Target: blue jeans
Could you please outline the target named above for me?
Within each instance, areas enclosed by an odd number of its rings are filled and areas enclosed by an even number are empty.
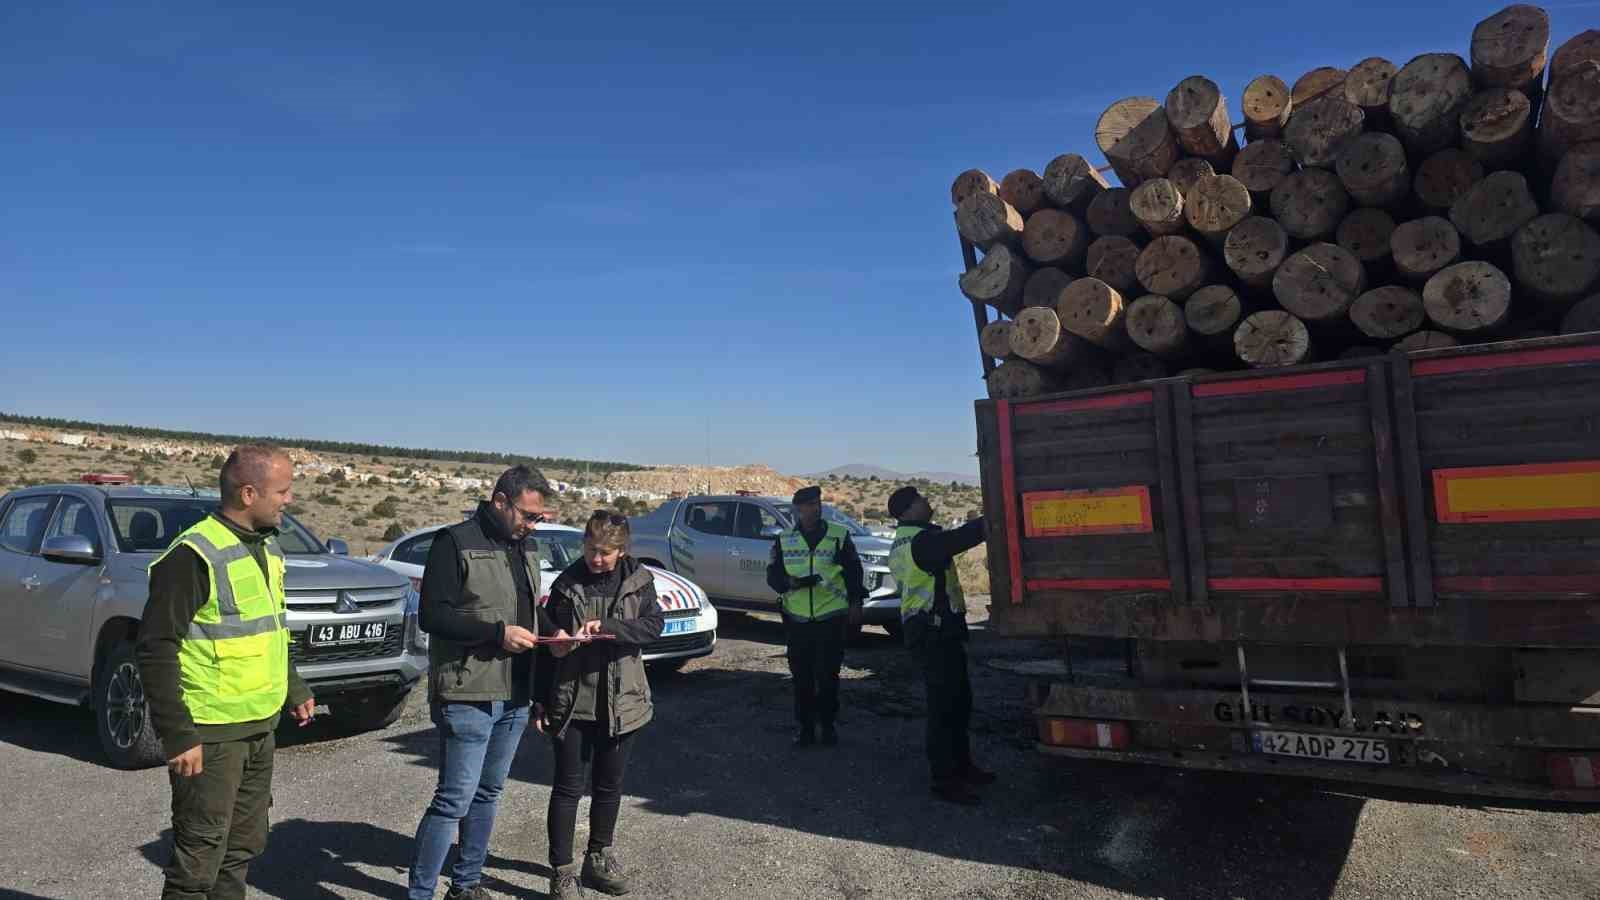
[[[409,875],[409,899],[431,900],[453,840],[459,835],[459,855],[450,875],[453,886],[468,889],[480,881],[500,794],[530,716],[528,705],[494,701],[490,702],[434,702],[430,712],[439,734],[441,758],[438,784],[432,802],[422,818],[416,835],[415,856]]]

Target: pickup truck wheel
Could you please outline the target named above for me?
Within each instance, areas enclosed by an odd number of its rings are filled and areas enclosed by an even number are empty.
[[[112,766],[123,769],[139,769],[164,764],[165,756],[151,719],[133,642],[121,641],[112,647],[99,670],[94,687],[93,703],[101,745]]]
[[[399,720],[405,709],[410,693],[410,687],[399,690],[388,688],[365,692],[352,696],[344,706],[348,712],[343,709],[337,711],[336,718],[343,718],[346,725],[354,730],[365,731],[384,729]]]

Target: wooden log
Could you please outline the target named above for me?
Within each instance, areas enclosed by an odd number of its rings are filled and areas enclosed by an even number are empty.
[[[1183,354],[1189,348],[1189,336],[1183,308],[1164,296],[1149,294],[1137,299],[1129,306],[1125,323],[1127,332],[1134,343],[1147,352],[1169,359]]]
[[[1363,334],[1372,338],[1392,342],[1419,329],[1424,322],[1425,314],[1422,298],[1417,292],[1399,285],[1387,285],[1367,291],[1356,298],[1350,309],[1350,319]]]
[[[1098,236],[1117,235],[1128,237],[1142,233],[1140,222],[1133,214],[1130,203],[1131,189],[1119,187],[1107,189],[1096,196],[1089,206],[1086,218],[1090,229]]]
[[[1421,285],[1439,271],[1457,262],[1461,252],[1461,240],[1458,231],[1447,219],[1437,216],[1428,216],[1398,225],[1391,238],[1391,251],[1396,271],[1404,280]]]
[[[969,169],[956,177],[951,188],[951,194],[953,205],[959,207],[964,200],[973,193],[982,192],[998,195],[999,185],[986,173],[979,169]]]
[[[1586,61],[1600,62],[1600,30],[1589,29],[1579,33],[1562,44],[1551,58],[1548,68],[1548,79],[1551,83],[1572,71]]]
[[[1235,158],[1231,173],[1237,179],[1250,191],[1255,204],[1264,207],[1268,204],[1271,192],[1297,168],[1287,147],[1283,142],[1273,139],[1263,139],[1248,143]]]
[[[1181,233],[1184,227],[1184,195],[1171,180],[1163,177],[1146,181],[1132,191],[1129,200],[1131,212],[1146,232],[1154,236]]]
[[[1224,284],[1213,284],[1202,287],[1189,297],[1183,307],[1184,320],[1189,330],[1198,338],[1204,340],[1227,339],[1231,341],[1231,336],[1243,315],[1244,307],[1240,297],[1234,289]]]
[[[1200,178],[1185,199],[1183,213],[1190,227],[1215,245],[1222,245],[1229,232],[1251,214],[1252,204],[1251,194],[1243,184],[1231,175],[1214,175]]]
[[[1272,191],[1269,202],[1271,212],[1290,236],[1303,241],[1321,240],[1334,235],[1338,224],[1348,212],[1350,204],[1348,195],[1335,173],[1324,169],[1304,169],[1290,174]]]
[[[1068,209],[1080,214],[1086,211],[1094,196],[1110,187],[1104,177],[1083,157],[1077,154],[1063,154],[1050,161],[1042,174],[1042,189],[1047,200],[1057,208]]]
[[[1342,361],[1384,356],[1387,352],[1384,348],[1367,345],[1356,345],[1347,348],[1338,354],[1337,359]]]
[[[1391,82],[1399,70],[1392,62],[1380,57],[1370,57],[1361,61],[1351,68],[1344,83],[1344,99],[1360,108],[1369,127],[1388,124],[1387,109]]]
[[[1433,53],[1417,56],[1397,73],[1391,83],[1389,114],[1396,132],[1410,152],[1419,156],[1433,153],[1455,143],[1460,111],[1472,94],[1470,74],[1464,61],[1454,54]]]
[[[1600,233],[1581,219],[1566,213],[1551,213],[1536,217],[1517,231],[1512,240],[1513,276],[1517,286],[1526,294],[1545,304],[1565,306],[1591,293],[1600,279]]]
[[[1280,136],[1290,117],[1293,109],[1291,89],[1280,79],[1272,75],[1259,75],[1248,84],[1242,95],[1242,106],[1246,124],[1246,136],[1251,142]]]
[[[1346,142],[1337,159],[1336,171],[1352,202],[1363,206],[1390,207],[1405,199],[1411,190],[1412,181],[1403,144],[1393,136],[1380,131],[1361,134]]]
[[[1039,265],[1059,267],[1076,267],[1081,265],[1088,242],[1088,230],[1072,212],[1053,209],[1040,209],[1027,218],[1022,239],[1022,247],[1028,258]]]
[[[1524,176],[1516,172],[1504,170],[1490,173],[1471,187],[1450,207],[1449,218],[1467,245],[1481,250],[1502,247],[1519,228],[1537,216],[1540,211]]]
[[[1080,390],[1111,385],[1111,375],[1102,361],[1096,360],[1086,362],[1075,367],[1065,374],[1063,390]]]
[[[1554,175],[1551,188],[1551,200],[1554,209],[1594,222],[1600,222],[1600,142],[1591,142],[1574,146],[1563,155]]]
[[[1264,216],[1253,216],[1244,220],[1231,231],[1224,243],[1224,257],[1227,267],[1245,284],[1259,290],[1269,289],[1274,274],[1288,254],[1288,236],[1279,223]]]
[[[1309,332],[1304,323],[1290,313],[1279,310],[1269,310],[1252,314],[1245,319],[1234,333],[1234,346],[1237,357],[1248,366],[1258,368],[1290,366],[1310,361],[1312,352]]]
[[[1094,358],[1094,352],[1090,344],[1063,328],[1055,310],[1047,307],[1027,307],[1017,314],[1010,333],[1011,349],[1014,354],[1034,364],[1053,369],[1067,369],[1084,360]]]
[[[1122,293],[1098,278],[1087,277],[1076,280],[1061,293],[1054,308],[1063,328],[1093,344],[1115,350],[1125,349],[1129,342],[1125,327],[1126,306]]]
[[[1395,219],[1386,211],[1375,207],[1363,207],[1351,211],[1341,222],[1336,232],[1336,243],[1354,257],[1371,273],[1387,272],[1391,260],[1391,239],[1396,227]]]
[[[1393,346],[1393,350],[1404,351],[1416,351],[1445,348],[1458,346],[1459,342],[1456,338],[1438,331],[1424,330],[1416,332],[1397,342]]]
[[[1292,255],[1280,266],[1273,279],[1273,292],[1282,308],[1308,324],[1331,326],[1346,323],[1352,303],[1366,288],[1366,276],[1362,265],[1350,254],[1336,245],[1323,242],[1312,244]]]
[[[1234,137],[1225,97],[1215,83],[1203,76],[1195,75],[1183,79],[1167,95],[1164,107],[1167,120],[1180,146],[1189,155],[1207,160],[1215,167],[1226,170],[1237,152],[1238,144]]]
[[[1481,163],[1465,151],[1457,148],[1448,148],[1431,155],[1420,164],[1413,185],[1415,195],[1428,212],[1445,216],[1452,206],[1475,184],[1483,179],[1485,172]]]
[[[1131,97],[1114,102],[1099,118],[1095,131],[1097,145],[1114,170],[1123,186],[1131,189],[1149,178],[1165,176],[1179,156],[1178,144],[1170,129],[1163,105],[1151,97]]]
[[[1530,5],[1517,4],[1508,7],[1484,19],[1473,28],[1470,48],[1471,74],[1476,84],[1483,88],[1500,87],[1527,92],[1540,84],[1547,61],[1550,32],[1549,16],[1544,10]]]
[[[1160,358],[1147,352],[1138,352],[1117,358],[1112,371],[1112,382],[1118,384],[1133,383],[1167,377],[1169,368]]]
[[[1174,300],[1183,300],[1210,280],[1211,267],[1209,257],[1193,240],[1185,236],[1169,235],[1155,239],[1141,252],[1136,263],[1136,273],[1140,285],[1149,293],[1162,295]]]
[[[1211,163],[1199,157],[1187,157],[1177,161],[1166,177],[1177,189],[1180,195],[1188,196],[1198,178],[1217,174]],[[1237,165],[1237,156],[1234,163]]]
[[[1600,62],[1582,61],[1552,80],[1540,117],[1538,127],[1538,145],[1541,158],[1552,167],[1568,149],[1582,143],[1600,140]]]
[[[998,360],[1003,361],[1013,357],[1013,352],[1010,345],[1010,335],[1013,325],[1011,321],[1002,319],[991,322],[980,332],[980,347],[983,353]]]
[[[1513,88],[1493,87],[1476,93],[1463,108],[1459,118],[1462,148],[1489,169],[1513,167],[1521,160],[1531,141],[1533,130],[1532,106],[1527,95]]]
[[[1098,238],[1091,243],[1086,254],[1085,271],[1088,276],[1099,279],[1118,291],[1125,294],[1138,290],[1136,266],[1141,249],[1140,245],[1129,238],[1121,236],[1106,236]]]
[[[1444,330],[1458,335],[1478,335],[1498,328],[1506,323],[1510,314],[1511,282],[1498,268],[1487,262],[1467,261],[1446,267],[1428,280],[1422,291],[1424,309],[1429,320]]]
[[[1008,316],[1015,316],[1022,308],[1023,289],[1033,270],[1020,252],[1001,245],[995,247],[972,269],[962,274],[959,281],[961,291],[969,299],[989,306]]]
[[[1329,94],[1304,105],[1296,103],[1295,110],[1284,132],[1284,140],[1296,162],[1303,167],[1333,168],[1343,147],[1363,131],[1365,118],[1361,109],[1337,95]]]
[[[1600,294],[1587,298],[1574,305],[1562,319],[1560,329],[1562,335],[1600,331]]]
[[[975,191],[967,196],[958,207],[956,217],[958,232],[969,242],[987,251],[998,245],[1015,246],[1020,243],[1025,222],[1019,212],[994,194],[983,191]]]
[[[1044,267],[1035,270],[1025,283],[1022,300],[1023,307],[1035,306],[1054,307],[1064,289],[1074,281],[1073,276],[1060,269],[1052,267]]]
[[[1320,67],[1306,73],[1296,80],[1291,91],[1292,105],[1295,111],[1312,101],[1329,94],[1342,93],[1343,86],[1347,78],[1346,70],[1333,67]]]
[[[1003,177],[999,185],[998,195],[1026,218],[1039,209],[1046,205],[1041,177],[1031,170],[1024,168],[1014,170]]]
[[[1025,360],[1013,358],[994,368],[986,377],[987,394],[992,399],[1016,400],[1066,390],[1064,376],[1060,373],[1048,371]]]

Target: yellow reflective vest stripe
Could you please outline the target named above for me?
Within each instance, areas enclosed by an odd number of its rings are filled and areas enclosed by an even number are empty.
[[[180,535],[151,568],[180,546],[187,546],[203,560],[208,574],[208,596],[196,613],[179,647],[180,685],[186,706],[196,724],[232,724],[266,719],[281,710],[288,693],[288,640],[284,586],[285,557],[274,539],[266,538],[267,576],[249,550],[228,527],[210,515]]]
[[[902,621],[928,611],[933,607],[936,589],[936,577],[916,564],[912,554],[912,543],[916,536],[926,530],[926,526],[900,525],[896,530],[888,561],[888,565],[899,588],[901,599],[900,607]],[[966,609],[964,594],[953,560],[945,573],[945,590],[952,614],[964,615]]]
[[[813,551],[797,528],[783,533],[779,540],[785,570],[791,578],[799,578],[814,574],[822,576],[820,583],[813,587],[796,589],[785,594],[782,599],[783,611],[791,618],[806,621],[828,619],[845,613],[849,606],[843,566],[835,561],[848,536],[847,529],[836,523],[826,522],[826,532]]]

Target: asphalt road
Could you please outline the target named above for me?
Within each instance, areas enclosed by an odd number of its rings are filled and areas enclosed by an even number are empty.
[[[635,875],[635,896],[697,898],[915,898],[1216,897],[1221,898],[1600,897],[1600,812],[1561,806],[1483,804],[1458,798],[1281,778],[1274,779],[1042,758],[1032,751],[1021,704],[1025,677],[988,665],[991,661],[1048,657],[1046,644],[974,634],[975,740],[983,763],[1003,774],[978,810],[941,805],[927,794],[919,684],[902,649],[876,631],[848,654],[839,749],[791,750],[789,687],[776,620],[728,615],[716,654],[654,683],[657,717],[641,736],[628,775],[617,848]],[[164,770],[123,773],[100,764],[92,721],[86,713],[0,692],[1,898],[154,898],[166,849],[168,788]],[[254,895],[281,898],[401,897],[416,822],[432,791],[436,740],[419,690],[402,722],[382,732],[346,736],[326,722],[285,737],[278,756],[271,848],[250,872]],[[502,800],[486,884],[507,896],[542,896],[547,876],[544,822],[551,765],[548,744],[529,732]]]

